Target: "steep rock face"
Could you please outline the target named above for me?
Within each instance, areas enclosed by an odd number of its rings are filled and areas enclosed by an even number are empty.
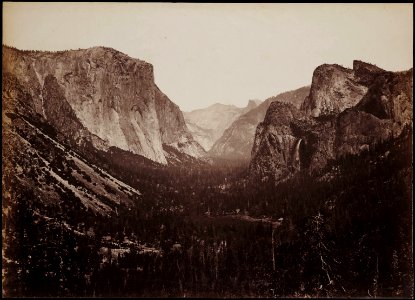
[[[339,113],[348,108],[355,106],[363,97],[367,92],[368,87],[371,83],[376,75],[383,71],[375,66],[358,61],[354,61],[353,69],[349,69],[338,65],[331,65],[325,64],[317,67],[313,74],[311,90],[309,95],[304,102],[301,108],[309,115],[315,117]]]
[[[381,140],[384,140],[392,136],[397,136],[400,131],[400,126],[392,120],[386,119],[380,119],[373,115],[368,113],[356,110],[347,110],[337,118],[336,127],[336,137],[334,149],[337,157],[347,154],[357,154],[365,149],[369,149],[371,145]]]
[[[272,173],[276,179],[284,178],[295,170],[300,168],[300,145],[303,139],[296,137],[292,127],[292,122],[303,118],[303,114],[291,104],[276,102],[272,102],[265,117],[264,121],[259,124],[256,131],[256,136],[252,151],[252,159],[250,168],[252,172],[262,177]]]
[[[51,75],[49,75],[45,77],[42,93],[43,106],[42,106],[44,115],[51,125],[52,125],[62,134],[79,145],[85,141],[89,141],[99,149],[105,150],[108,149],[108,143],[100,138],[89,132],[82,124],[79,120],[69,104],[66,100],[63,89],[59,85],[55,77]]]
[[[360,102],[353,108],[342,113],[337,117],[336,130],[336,153],[338,157],[347,153],[356,153],[381,140],[400,135],[405,126],[413,126],[413,96],[412,91],[413,87],[412,74],[412,69],[405,72],[384,72],[379,74],[373,81],[367,93]]]
[[[412,69],[405,72],[386,72],[372,65],[355,61],[353,73],[354,79],[358,84],[367,85],[366,92],[357,103],[353,104],[356,100],[356,94],[349,93],[350,98],[342,98],[344,103],[352,106],[348,108],[337,107],[341,112],[336,109],[332,110],[327,114],[319,114],[317,118],[311,114],[308,105],[313,92],[320,89],[312,85],[328,82],[332,75],[329,71],[326,75],[329,79],[321,78],[317,81],[313,79],[310,96],[305,99],[300,117],[294,117],[283,118],[288,113],[285,107],[277,105],[270,105],[264,122],[259,124],[256,132],[250,167],[251,173],[266,178],[283,179],[301,169],[307,169],[311,172],[321,170],[329,160],[336,159],[347,154],[357,154],[390,137],[397,137],[407,125],[412,127],[412,85]],[[342,70],[347,74],[342,77],[343,83],[338,78],[331,82],[332,87],[326,85],[324,89],[328,95],[334,95],[333,91],[350,83],[349,70]],[[288,153],[297,153],[289,159]],[[299,147],[295,146],[298,141]]]
[[[217,103],[203,109],[199,109],[189,112],[184,112],[185,121],[189,129],[196,141],[200,143],[206,151],[210,150],[219,137],[221,137],[226,128],[241,115],[254,108],[258,105],[258,101],[250,100],[247,106],[244,108],[237,107],[233,105],[226,105]]]
[[[21,84],[16,77],[11,74],[7,72],[3,72],[2,77],[2,115],[8,112],[19,113],[29,116],[33,116],[37,114],[34,107],[34,103],[31,96]],[[39,115],[40,118],[43,117]]]
[[[61,111],[56,109],[53,115],[46,116],[44,95],[56,99],[47,89],[51,88],[61,101],[69,104],[80,123],[91,133],[112,146],[139,154],[158,162],[163,163],[167,162],[163,152],[159,121],[156,110],[156,93],[157,89],[154,83],[153,69],[152,65],[138,59],[134,59],[110,48],[96,47],[83,50],[58,52],[44,52],[20,51],[7,47],[3,47],[3,71],[13,74],[17,79],[28,91],[32,97],[36,111],[52,122],[60,122],[48,118],[65,118],[64,114],[69,112],[66,106],[61,115],[55,115]]]
[[[76,116],[68,102],[66,100],[63,89],[59,85],[55,77],[51,75],[47,75],[45,79],[42,91],[43,105],[43,111],[47,119],[58,129],[64,134],[68,135],[73,132],[75,133],[84,129],[82,125]]]
[[[273,97],[269,98],[256,107],[250,110],[246,113],[242,115],[236,120],[225,130],[223,134],[216,142],[212,148],[208,153],[209,156],[216,157],[230,158],[248,160],[251,158],[251,152],[257,126],[261,121],[263,121],[268,108],[273,101],[277,101],[285,103],[290,103],[299,109],[305,97],[309,94],[310,89],[309,85],[296,90],[283,93]]]
[[[412,69],[405,72],[399,72],[395,73],[391,72],[384,72],[378,75],[373,81],[367,93],[363,98],[361,102],[357,105],[357,109],[371,114],[381,119],[391,119],[395,122],[404,124],[408,124],[412,122],[412,107],[413,109],[412,98],[413,85],[412,76]]]
[[[335,138],[334,122],[332,118],[318,121],[309,117],[299,110],[290,104],[277,102],[273,102],[270,106],[263,122],[259,123],[255,135],[254,143],[252,149],[250,168],[251,174],[262,179],[282,180],[302,169],[308,169],[312,172],[318,170],[327,163],[328,160],[335,158],[334,148]]]
[[[5,60],[10,71],[28,88],[32,95],[38,112],[44,114],[43,99],[42,91],[47,77],[52,75],[64,92],[64,97],[71,107],[79,120],[90,132],[107,141],[111,145],[148,157],[153,160],[164,163],[165,159],[162,150],[161,139],[158,130],[158,122],[155,110],[152,66],[142,61],[132,59],[125,55],[111,49],[97,47],[83,50],[53,53],[45,52],[13,52],[8,59],[7,47]]]
[[[170,101],[170,99],[156,87],[155,93],[156,109],[157,117],[159,121],[160,131],[162,143],[175,148],[181,152],[194,157],[202,157],[205,153],[204,149],[195,141],[186,126],[183,115],[177,105]]]

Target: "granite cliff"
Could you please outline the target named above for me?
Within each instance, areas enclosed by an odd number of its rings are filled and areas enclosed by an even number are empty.
[[[33,104],[34,110],[68,137],[75,139],[77,143],[82,142],[82,138],[91,140],[95,147],[103,149],[112,146],[138,154],[163,164],[167,163],[163,144],[169,145],[184,153],[197,157],[203,154],[201,147],[194,141],[183,120],[183,115],[176,105],[158,89],[154,82],[153,66],[141,60],[132,58],[111,48],[95,47],[87,49],[56,52],[23,51],[3,46],[3,73],[11,76],[30,94]]]
[[[348,108],[355,106],[363,97],[367,92],[369,86],[377,75],[385,71],[375,66],[359,61],[354,61],[352,70],[335,64],[331,65],[325,64],[317,67],[313,74],[312,83],[310,93],[303,103],[301,107],[307,114],[316,117],[339,113]]]
[[[277,102],[273,102],[268,109],[264,121],[257,126],[256,132],[256,136],[252,150],[253,155],[252,159],[253,163],[251,169],[257,173],[274,173],[276,177],[285,177],[296,169],[300,169],[300,164],[299,149],[302,139],[297,137],[291,125],[291,123],[304,118],[303,114],[291,104]]]
[[[277,180],[282,180],[302,169],[312,172],[318,171],[324,168],[328,161],[336,159],[348,154],[357,154],[388,138],[399,136],[406,126],[412,127],[412,109],[413,103],[412,86],[412,69],[404,72],[391,72],[385,71],[373,65],[354,60],[353,69],[349,69],[336,65],[323,65],[318,67],[314,73],[310,93],[304,100],[299,110],[275,102],[269,107],[264,121],[259,124],[256,130],[250,169],[251,173],[263,179],[270,178]]]

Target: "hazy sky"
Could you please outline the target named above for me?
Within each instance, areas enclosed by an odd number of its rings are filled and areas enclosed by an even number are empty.
[[[164,93],[184,111],[205,107],[217,102],[244,107],[249,99],[265,99],[276,94],[310,84],[313,71],[318,65],[325,63],[337,63],[350,68],[355,58],[372,63],[390,71],[405,70],[413,66],[413,13],[413,4],[190,4],[156,3],[3,3],[3,43],[21,49],[44,50],[60,50],[107,46],[148,62],[154,65],[156,83]]]

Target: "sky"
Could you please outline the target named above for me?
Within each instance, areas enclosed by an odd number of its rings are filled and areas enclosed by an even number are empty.
[[[3,44],[26,50],[62,50],[106,46],[151,63],[154,67],[155,82],[164,93],[185,112],[217,103],[232,104],[243,108],[250,99],[263,100],[283,92],[311,84],[312,75],[315,68],[324,63],[335,63],[351,68],[355,58],[391,71],[407,70],[413,66],[413,4],[216,4],[156,3],[19,3],[3,2]]]

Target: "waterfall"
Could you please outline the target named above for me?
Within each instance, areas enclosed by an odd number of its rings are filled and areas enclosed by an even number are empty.
[[[299,139],[296,143],[295,150],[294,148],[293,163],[293,167],[298,170],[300,170],[300,145],[302,141],[302,139]]]

